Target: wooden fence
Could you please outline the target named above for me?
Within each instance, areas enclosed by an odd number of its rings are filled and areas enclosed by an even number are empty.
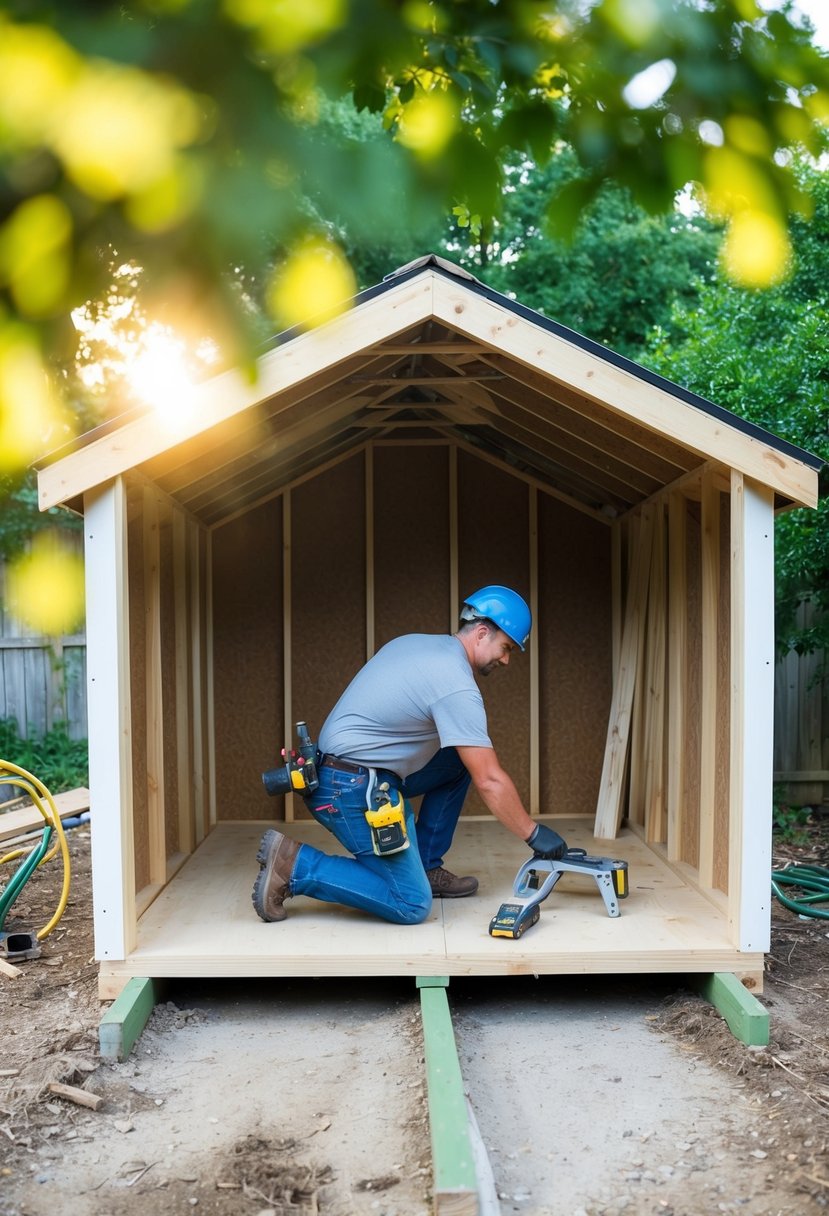
[[[73,740],[87,737],[86,666],[86,643],[84,633],[49,639],[32,630],[8,612],[5,602],[5,568],[0,562],[0,718],[16,720],[21,737],[40,736],[62,723]]]
[[[777,665],[775,678],[774,780],[781,790],[781,795],[793,805],[803,806],[829,803],[829,657],[819,654],[799,656],[793,650]]]

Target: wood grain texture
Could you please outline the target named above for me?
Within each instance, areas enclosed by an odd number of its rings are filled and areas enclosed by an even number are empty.
[[[456,871],[477,873],[481,883],[478,895],[462,900],[436,901],[426,922],[415,926],[394,926],[356,910],[297,896],[289,902],[286,922],[263,924],[251,909],[250,890],[256,871],[255,852],[266,823],[220,823],[143,915],[138,926],[138,947],[126,960],[102,967],[102,985],[124,976],[406,975],[411,976],[543,974],[630,974],[732,971],[752,974],[756,986],[762,982],[762,954],[739,953],[731,942],[725,913],[687,883],[633,832],[624,828],[614,843],[614,855],[629,861],[630,894],[616,919],[608,917],[593,880],[565,875],[542,907],[540,922],[518,942],[489,936],[488,921],[511,892],[516,872],[527,856],[526,846],[491,820],[463,821],[447,863]],[[593,837],[591,819],[548,819],[572,844],[597,854],[605,851]],[[296,823],[290,834],[333,853],[341,850],[334,840],[314,823]]]
[[[128,566],[131,723],[132,801],[135,867],[135,890],[139,891],[151,881],[147,784],[147,704],[145,675],[147,663],[145,612],[143,486],[129,486],[127,493],[128,524],[127,555]]]

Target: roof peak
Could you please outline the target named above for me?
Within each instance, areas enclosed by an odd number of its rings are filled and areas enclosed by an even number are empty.
[[[395,270],[383,278],[384,283],[417,270],[432,266],[456,277],[476,283],[481,282],[476,277],[460,266],[453,262],[434,253],[429,253],[413,260]]]

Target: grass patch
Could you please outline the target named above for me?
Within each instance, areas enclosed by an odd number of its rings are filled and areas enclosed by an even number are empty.
[[[12,718],[0,719],[0,758],[26,770],[43,783],[53,795],[64,791],[88,786],[88,743],[86,739],[77,740],[71,739],[63,725],[56,726],[46,734],[25,739],[21,738],[16,720]]]

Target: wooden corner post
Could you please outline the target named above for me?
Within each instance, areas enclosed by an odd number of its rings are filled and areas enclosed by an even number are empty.
[[[132,815],[131,727],[127,549],[126,486],[121,476],[84,496],[90,792],[93,843],[92,864],[95,894],[94,923],[96,956],[100,961],[123,960],[134,947],[136,934],[135,873]]]
[[[732,471],[731,478],[731,754],[729,800],[729,924],[733,943],[743,952],[767,952],[770,946],[774,667],[774,537],[773,490]]]

